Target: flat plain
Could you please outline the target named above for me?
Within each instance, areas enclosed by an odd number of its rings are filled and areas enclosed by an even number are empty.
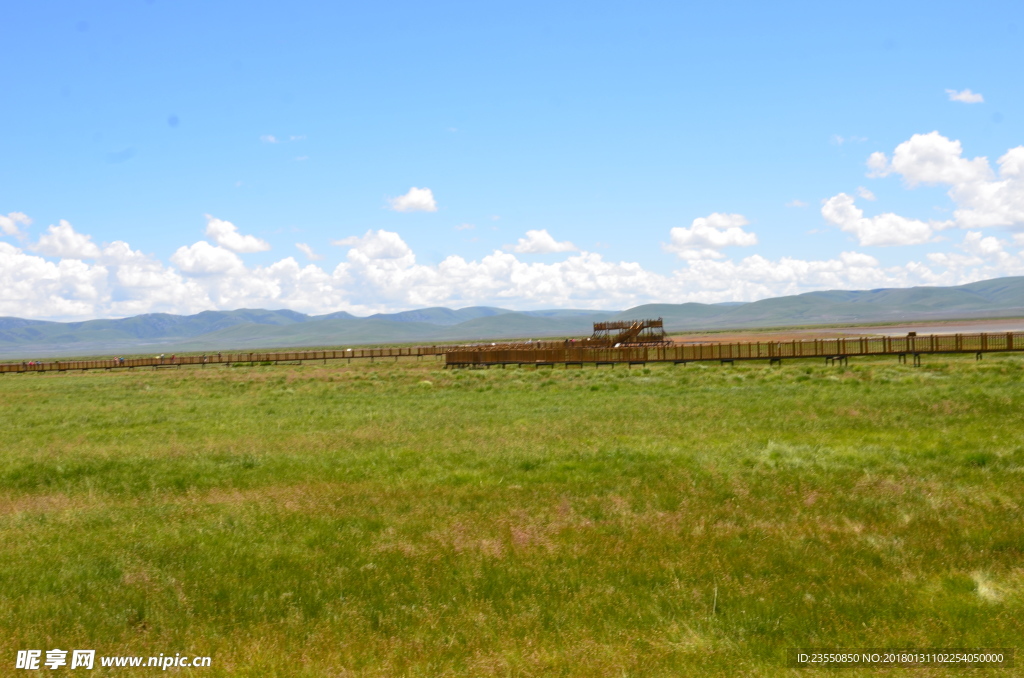
[[[806,675],[784,663],[787,647],[1015,647],[1024,635],[1024,356],[927,357],[922,369],[866,358],[841,368],[812,362],[658,365],[641,368],[443,370],[435,361],[20,375],[0,377],[0,657],[11,672],[17,649],[88,648],[107,655],[209,654],[213,667],[176,672],[196,676],[547,676]]]

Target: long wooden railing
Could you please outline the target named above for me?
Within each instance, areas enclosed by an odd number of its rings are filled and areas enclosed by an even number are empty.
[[[371,360],[388,358],[440,356],[455,346],[430,346],[375,348],[360,348],[318,351],[210,353],[201,355],[179,355],[159,357],[86,360],[25,361],[14,363],[0,364],[0,373],[49,372],[61,372],[75,370],[106,369],[165,368],[191,365],[202,366],[217,364],[254,364],[292,362],[365,359]]]
[[[623,363],[761,360],[779,361],[784,358],[812,358],[843,359],[854,356],[893,355],[904,357],[912,354],[918,363],[920,355],[948,353],[973,353],[977,355],[994,352],[1024,351],[1024,332],[893,337],[869,337],[750,342],[680,344],[672,346],[607,348],[589,348],[570,344],[559,347],[494,349],[485,346],[455,348],[445,353],[446,366],[454,367],[479,365],[528,364],[610,364]]]
[[[589,348],[576,341],[548,341],[514,345],[448,345],[277,352],[244,352],[120,359],[28,361],[0,364],[0,373],[53,372],[100,369],[166,368],[170,367],[294,362],[340,360],[371,360],[388,358],[444,356],[446,367],[462,367],[517,364],[598,364],[756,360],[779,361],[784,358],[823,358],[830,360],[859,356],[894,355],[904,358],[911,354],[918,363],[921,355],[951,353],[976,354],[979,358],[983,353],[1024,351],[1024,332],[892,337],[860,337],[761,342],[711,342],[647,347]]]

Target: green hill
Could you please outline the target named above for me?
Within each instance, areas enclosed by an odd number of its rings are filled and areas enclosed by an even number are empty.
[[[590,335],[593,321],[662,317],[668,330],[728,329],[1024,316],[1024,276],[983,281],[955,287],[922,287],[860,291],[822,291],[739,304],[648,304],[622,311],[594,311],[574,309],[554,309],[519,312],[493,307],[472,307],[455,310],[437,307],[360,318],[343,311],[314,317],[288,310],[241,309],[232,311],[208,311],[189,316],[150,314],[121,319],[105,319],[66,323],[0,317],[0,357],[22,359],[60,355],[200,351],[297,346],[335,346],[382,343],[454,343],[485,340]]]

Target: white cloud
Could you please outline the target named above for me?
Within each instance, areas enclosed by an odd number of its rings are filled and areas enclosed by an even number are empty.
[[[289,141],[293,142],[305,140],[306,139],[306,135],[290,135],[289,140]]]
[[[180,313],[194,313],[214,306],[201,287],[194,285],[160,262],[132,249],[122,241],[115,241],[103,249],[95,264],[90,264],[76,258],[65,258],[55,263],[0,242],[0,288],[5,291],[0,297],[0,315],[62,319],[121,316],[162,311]]]
[[[107,270],[100,266],[92,266],[78,259],[66,259],[56,263],[48,261],[42,257],[26,254],[20,249],[5,242],[0,242],[0,289],[4,290],[0,298],[0,316],[43,317],[66,317],[87,316],[96,312]]]
[[[935,232],[952,225],[948,222],[926,222],[910,219],[891,213],[887,213],[868,218],[864,217],[861,209],[857,208],[852,197],[843,192],[824,201],[821,211],[822,216],[830,223],[837,226],[842,230],[856,235],[860,244],[866,246],[874,246],[911,245],[925,243],[933,239]]]
[[[839,257],[840,261],[849,268],[874,268],[879,266],[878,260],[870,255],[856,252],[842,252]]]
[[[23,235],[18,225],[27,226],[31,225],[32,221],[26,214],[19,212],[12,212],[5,215],[0,214],[0,232],[4,235],[14,235],[18,236]]]
[[[857,190],[858,195],[862,198],[869,201],[875,201],[876,197],[874,193],[870,190],[865,187],[861,186]]]
[[[262,135],[259,140],[265,143],[275,144],[280,141],[273,135]]]
[[[369,230],[362,237],[352,236],[331,242],[333,245],[350,247],[347,257],[351,260],[363,263],[371,261],[396,260],[402,260],[403,264],[410,264],[416,260],[411,249],[397,233],[381,229],[377,231]]]
[[[985,236],[981,233],[976,231],[968,231],[959,247],[970,254],[986,258],[996,256],[1003,253],[1003,242],[992,236]]]
[[[390,209],[400,212],[414,212],[418,211],[433,212],[437,212],[437,207],[435,199],[431,189],[413,187],[404,195],[389,199]]]
[[[471,230],[475,229],[475,225],[468,223],[464,223],[454,227],[454,230],[460,231],[467,230]]]
[[[985,102],[983,96],[979,93],[975,93],[968,89],[960,91],[953,89],[945,89],[950,101],[955,101],[970,104]]]
[[[724,259],[725,255],[716,249],[708,248],[676,248],[670,245],[665,247],[666,250],[676,254],[681,259],[689,261],[693,261],[709,259]]]
[[[750,223],[743,215],[735,214],[714,213],[708,216],[695,219],[689,228],[677,227],[671,229],[670,234],[671,243],[664,247],[668,251],[675,253],[681,258],[690,260],[725,257],[718,250],[731,246],[749,246],[756,245],[758,241],[756,234],[741,229]]]
[[[872,154],[869,164],[875,177],[892,173],[901,175],[908,186],[945,184],[949,186],[948,195],[957,206],[953,218],[956,225],[964,229],[1016,226],[1024,225],[1024,146],[1013,147],[997,160],[998,172],[994,171],[987,158],[981,157],[970,159],[964,157],[961,142],[947,138],[936,132],[914,135],[895,149],[891,163],[886,161],[883,153]],[[880,156],[884,162],[878,163],[876,156]]]
[[[973,183],[990,179],[993,174],[987,159],[983,157],[968,160],[962,157],[962,147],[959,141],[949,139],[936,132],[925,134],[916,134],[896,147],[890,166],[892,172],[903,176],[908,186],[913,187],[919,184],[956,184]]]
[[[541,254],[578,251],[577,247],[568,241],[558,242],[550,235],[546,229],[528,230],[524,238],[519,238],[515,245],[506,245],[504,249],[519,253]]]
[[[691,262],[687,268],[675,272],[672,277],[675,289],[702,289],[699,295],[679,294],[680,301],[708,301],[753,300],[774,296],[797,294],[817,289],[860,289],[890,286],[904,286],[924,281],[924,274],[931,274],[926,270],[916,271],[917,266],[882,268],[875,258],[857,252],[843,252],[836,258],[824,260],[805,260],[786,257],[776,260],[770,260],[760,255],[753,255],[738,261],[732,260],[717,261],[705,259]]]
[[[237,254],[204,241],[177,250],[166,264],[118,240],[103,247],[94,261],[65,258],[55,262],[0,241],[0,315],[62,319],[120,316],[151,312],[194,313],[206,309],[289,308],[309,314],[345,310],[359,315],[437,305],[453,306],[490,305],[523,309],[542,307],[625,308],[645,303],[745,301],[823,289],[853,289],[960,284],[986,278],[1024,274],[1024,255],[1005,251],[1008,243],[974,230],[948,251],[928,253],[926,260],[885,267],[868,254],[851,250],[826,259],[769,258],[756,254],[740,259],[724,258],[716,247],[701,247],[701,242],[736,242],[752,237],[721,234],[747,224],[739,215],[712,215],[694,224],[716,229],[717,236],[689,228],[688,244],[715,254],[694,258],[670,273],[655,273],[634,262],[609,260],[594,252],[577,252],[550,263],[522,261],[516,253],[497,250],[475,261],[452,255],[435,265],[422,264],[398,233],[376,229],[334,243],[348,248],[344,261],[331,271],[287,257],[267,266],[247,267]]]
[[[891,172],[888,159],[883,152],[874,152],[869,157],[866,163],[869,169],[867,176],[870,178],[876,178],[888,176]]]
[[[181,246],[170,258],[171,262],[184,272],[193,275],[202,275],[221,274],[240,271],[245,267],[242,261],[235,253],[221,247],[211,245],[202,239],[190,246]]]
[[[100,248],[91,241],[91,236],[77,233],[69,222],[61,219],[58,226],[49,226],[47,231],[31,249],[47,256],[58,257],[65,259],[94,259],[100,255]]]
[[[322,260],[324,256],[317,253],[306,243],[295,243],[295,247],[305,254],[306,258],[312,261]]]
[[[799,199],[795,199],[785,204],[786,207],[800,208],[807,207],[809,204]]]
[[[219,245],[238,253],[250,253],[271,250],[270,244],[263,240],[251,235],[241,235],[235,225],[230,222],[219,219],[208,214],[205,215],[207,220],[206,235],[212,238]]]
[[[934,265],[943,268],[947,276],[964,275],[980,279],[1010,275],[1024,275],[1024,257],[1019,253],[1015,255],[1006,252],[1004,248],[1005,242],[991,236],[985,236],[979,231],[967,231],[961,243],[957,247],[963,254],[956,252],[935,252],[927,255],[928,260]]]

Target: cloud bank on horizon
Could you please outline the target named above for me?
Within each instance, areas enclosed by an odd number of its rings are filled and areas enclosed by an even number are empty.
[[[127,316],[150,312],[193,313],[205,310],[250,307],[288,308],[312,314],[344,310],[359,314],[432,306],[496,305],[521,309],[545,307],[622,308],[649,302],[703,302],[744,301],[816,290],[960,284],[993,277],[1024,274],[1024,233],[1012,232],[1024,226],[1024,145],[1007,150],[993,165],[985,157],[965,158],[961,143],[934,132],[914,135],[888,154],[876,150],[865,159],[868,178],[900,177],[907,191],[922,186],[942,186],[956,207],[948,219],[924,221],[889,212],[866,216],[855,196],[870,202],[876,194],[862,186],[820,200],[822,222],[853,237],[860,248],[888,248],[924,244],[935,248],[920,259],[885,266],[871,253],[853,248],[823,259],[769,258],[747,251],[761,242],[748,215],[723,212],[693,218],[689,226],[671,228],[666,241],[647,244],[678,255],[679,267],[665,274],[559,240],[546,229],[530,229],[516,243],[472,261],[452,254],[433,264],[422,263],[400,233],[378,228],[330,242],[344,251],[344,260],[331,268],[312,263],[322,258],[308,243],[295,244],[311,263],[301,264],[290,255],[266,265],[248,265],[242,255],[268,251],[272,245],[221,218],[206,214],[208,239],[181,246],[165,261],[141,252],[122,239],[100,244],[65,220],[49,226],[32,242],[25,233],[32,217],[16,210],[0,217],[0,316],[63,319]],[[437,210],[432,190],[416,187],[391,202],[391,209],[406,212]],[[534,255],[562,255],[561,259],[534,259]]]

